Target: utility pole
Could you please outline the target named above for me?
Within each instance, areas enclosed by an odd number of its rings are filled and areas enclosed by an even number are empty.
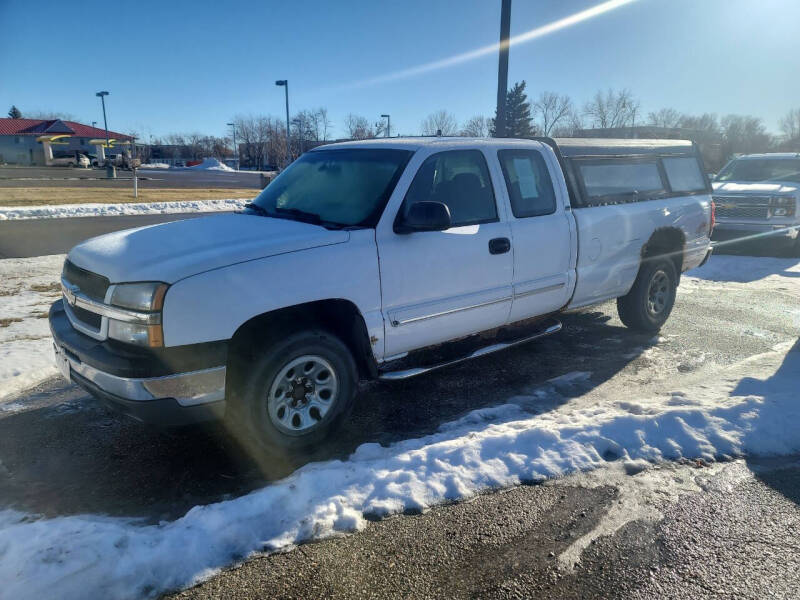
[[[385,137],[391,137],[390,128],[391,127],[390,122],[390,115],[388,114],[382,114],[381,117],[387,119],[387,126],[386,133]]]
[[[495,137],[506,137],[506,99],[508,84],[508,70],[510,26],[511,0],[501,0],[501,18],[498,74],[497,103],[495,126]]]
[[[274,83],[278,86],[283,86],[285,89],[286,122],[286,131],[287,153],[287,157],[286,161],[287,165],[291,162],[290,129],[289,107],[288,92],[288,80],[278,80]]]
[[[109,91],[101,91],[96,93],[96,96],[100,97],[102,106],[104,121],[106,146],[107,149],[109,145],[109,139],[107,123],[106,112],[104,100],[105,96],[109,95]]]
[[[227,123],[228,126],[232,127],[232,131],[234,151],[234,161],[236,166],[236,170],[239,171],[238,150],[236,144],[236,138],[235,133],[236,135],[235,123]]]

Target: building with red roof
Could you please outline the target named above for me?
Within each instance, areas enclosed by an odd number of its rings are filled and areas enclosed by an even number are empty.
[[[0,118],[0,164],[4,163],[26,165],[48,165],[51,158],[68,157],[80,153],[91,156],[103,151],[114,153],[114,148],[129,149],[134,138],[128,135],[108,130],[109,145],[104,148],[106,140],[106,133],[104,129],[71,121],[51,119]]]

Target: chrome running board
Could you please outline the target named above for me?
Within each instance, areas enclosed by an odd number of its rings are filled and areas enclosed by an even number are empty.
[[[526,343],[542,337],[556,333],[562,329],[562,323],[556,320],[554,323],[532,335],[529,335],[512,341],[496,343],[478,349],[465,356],[428,366],[420,367],[415,367],[393,371],[380,372],[378,379],[384,381],[394,381],[401,380],[413,377],[438,369],[497,352],[508,348]]]

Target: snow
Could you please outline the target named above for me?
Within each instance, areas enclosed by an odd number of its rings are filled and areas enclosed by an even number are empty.
[[[229,167],[215,158],[204,158],[201,164],[196,165],[188,168],[196,170],[207,170],[230,171],[235,171],[230,167]]]
[[[796,386],[800,355],[785,344],[774,351],[751,358],[721,373],[718,382],[710,385],[707,374],[680,391],[668,391],[620,402],[620,390],[602,384],[580,395],[586,372],[551,382],[511,399],[508,404],[476,410],[442,427],[434,434],[385,447],[372,443],[361,445],[346,462],[337,460],[306,465],[284,480],[239,498],[193,509],[177,521],[144,526],[133,520],[86,515],[43,519],[9,510],[0,512],[0,575],[7,598],[42,598],[58,586],[60,597],[135,598],[182,587],[214,574],[215,570],[259,552],[286,548],[298,543],[362,529],[370,516],[385,516],[407,510],[422,510],[441,502],[466,498],[482,491],[599,468],[616,461],[633,466],[683,458],[713,461],[748,454],[773,455],[800,452],[800,431],[794,425],[800,417]],[[543,405],[557,407],[537,415]]]
[[[60,297],[59,276],[64,259],[64,254],[24,259],[0,259],[0,410],[11,397],[57,374],[53,359],[52,344],[47,318],[47,312],[51,304]]]
[[[216,200],[204,200],[165,202],[108,204],[100,203],[52,205],[17,207],[0,207],[0,220],[32,219],[37,218],[60,218],[106,216],[185,213],[233,211],[242,209],[249,200],[245,199],[220,199]]]
[[[170,165],[166,163],[146,163],[140,165],[139,169],[169,169]]]
[[[660,462],[688,459],[711,462],[746,455],[780,455],[800,452],[800,404],[796,385],[800,368],[800,347],[793,340],[728,367],[706,366],[681,377],[679,390],[661,383],[631,389],[630,382],[613,378],[594,385],[588,372],[570,372],[509,399],[506,404],[476,410],[442,426],[435,433],[385,446],[374,443],[363,444],[347,459],[308,464],[284,479],[242,497],[194,508],[178,520],[147,526],[133,519],[80,515],[46,519],[12,510],[0,510],[0,598],[37,598],[50,596],[56,588],[60,598],[148,598],[211,577],[216,571],[256,553],[286,548],[307,541],[364,529],[369,518],[425,509],[440,502],[463,499],[490,489],[545,480],[615,465],[633,474]],[[736,262],[713,256],[708,266],[691,274],[695,281],[726,281],[741,274]],[[750,272],[760,275],[761,285],[783,285],[767,269],[782,266],[780,273],[793,273],[794,266],[771,262],[779,259],[754,259]],[[587,536],[561,560],[569,565],[590,540]],[[620,510],[607,526],[618,527],[628,511]],[[651,341],[653,351],[670,340],[658,336]]]

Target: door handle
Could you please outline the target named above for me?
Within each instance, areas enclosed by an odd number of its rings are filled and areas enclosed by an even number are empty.
[[[511,241],[507,238],[504,237],[500,238],[495,238],[490,240],[488,244],[490,254],[501,254],[509,252],[511,248]]]

